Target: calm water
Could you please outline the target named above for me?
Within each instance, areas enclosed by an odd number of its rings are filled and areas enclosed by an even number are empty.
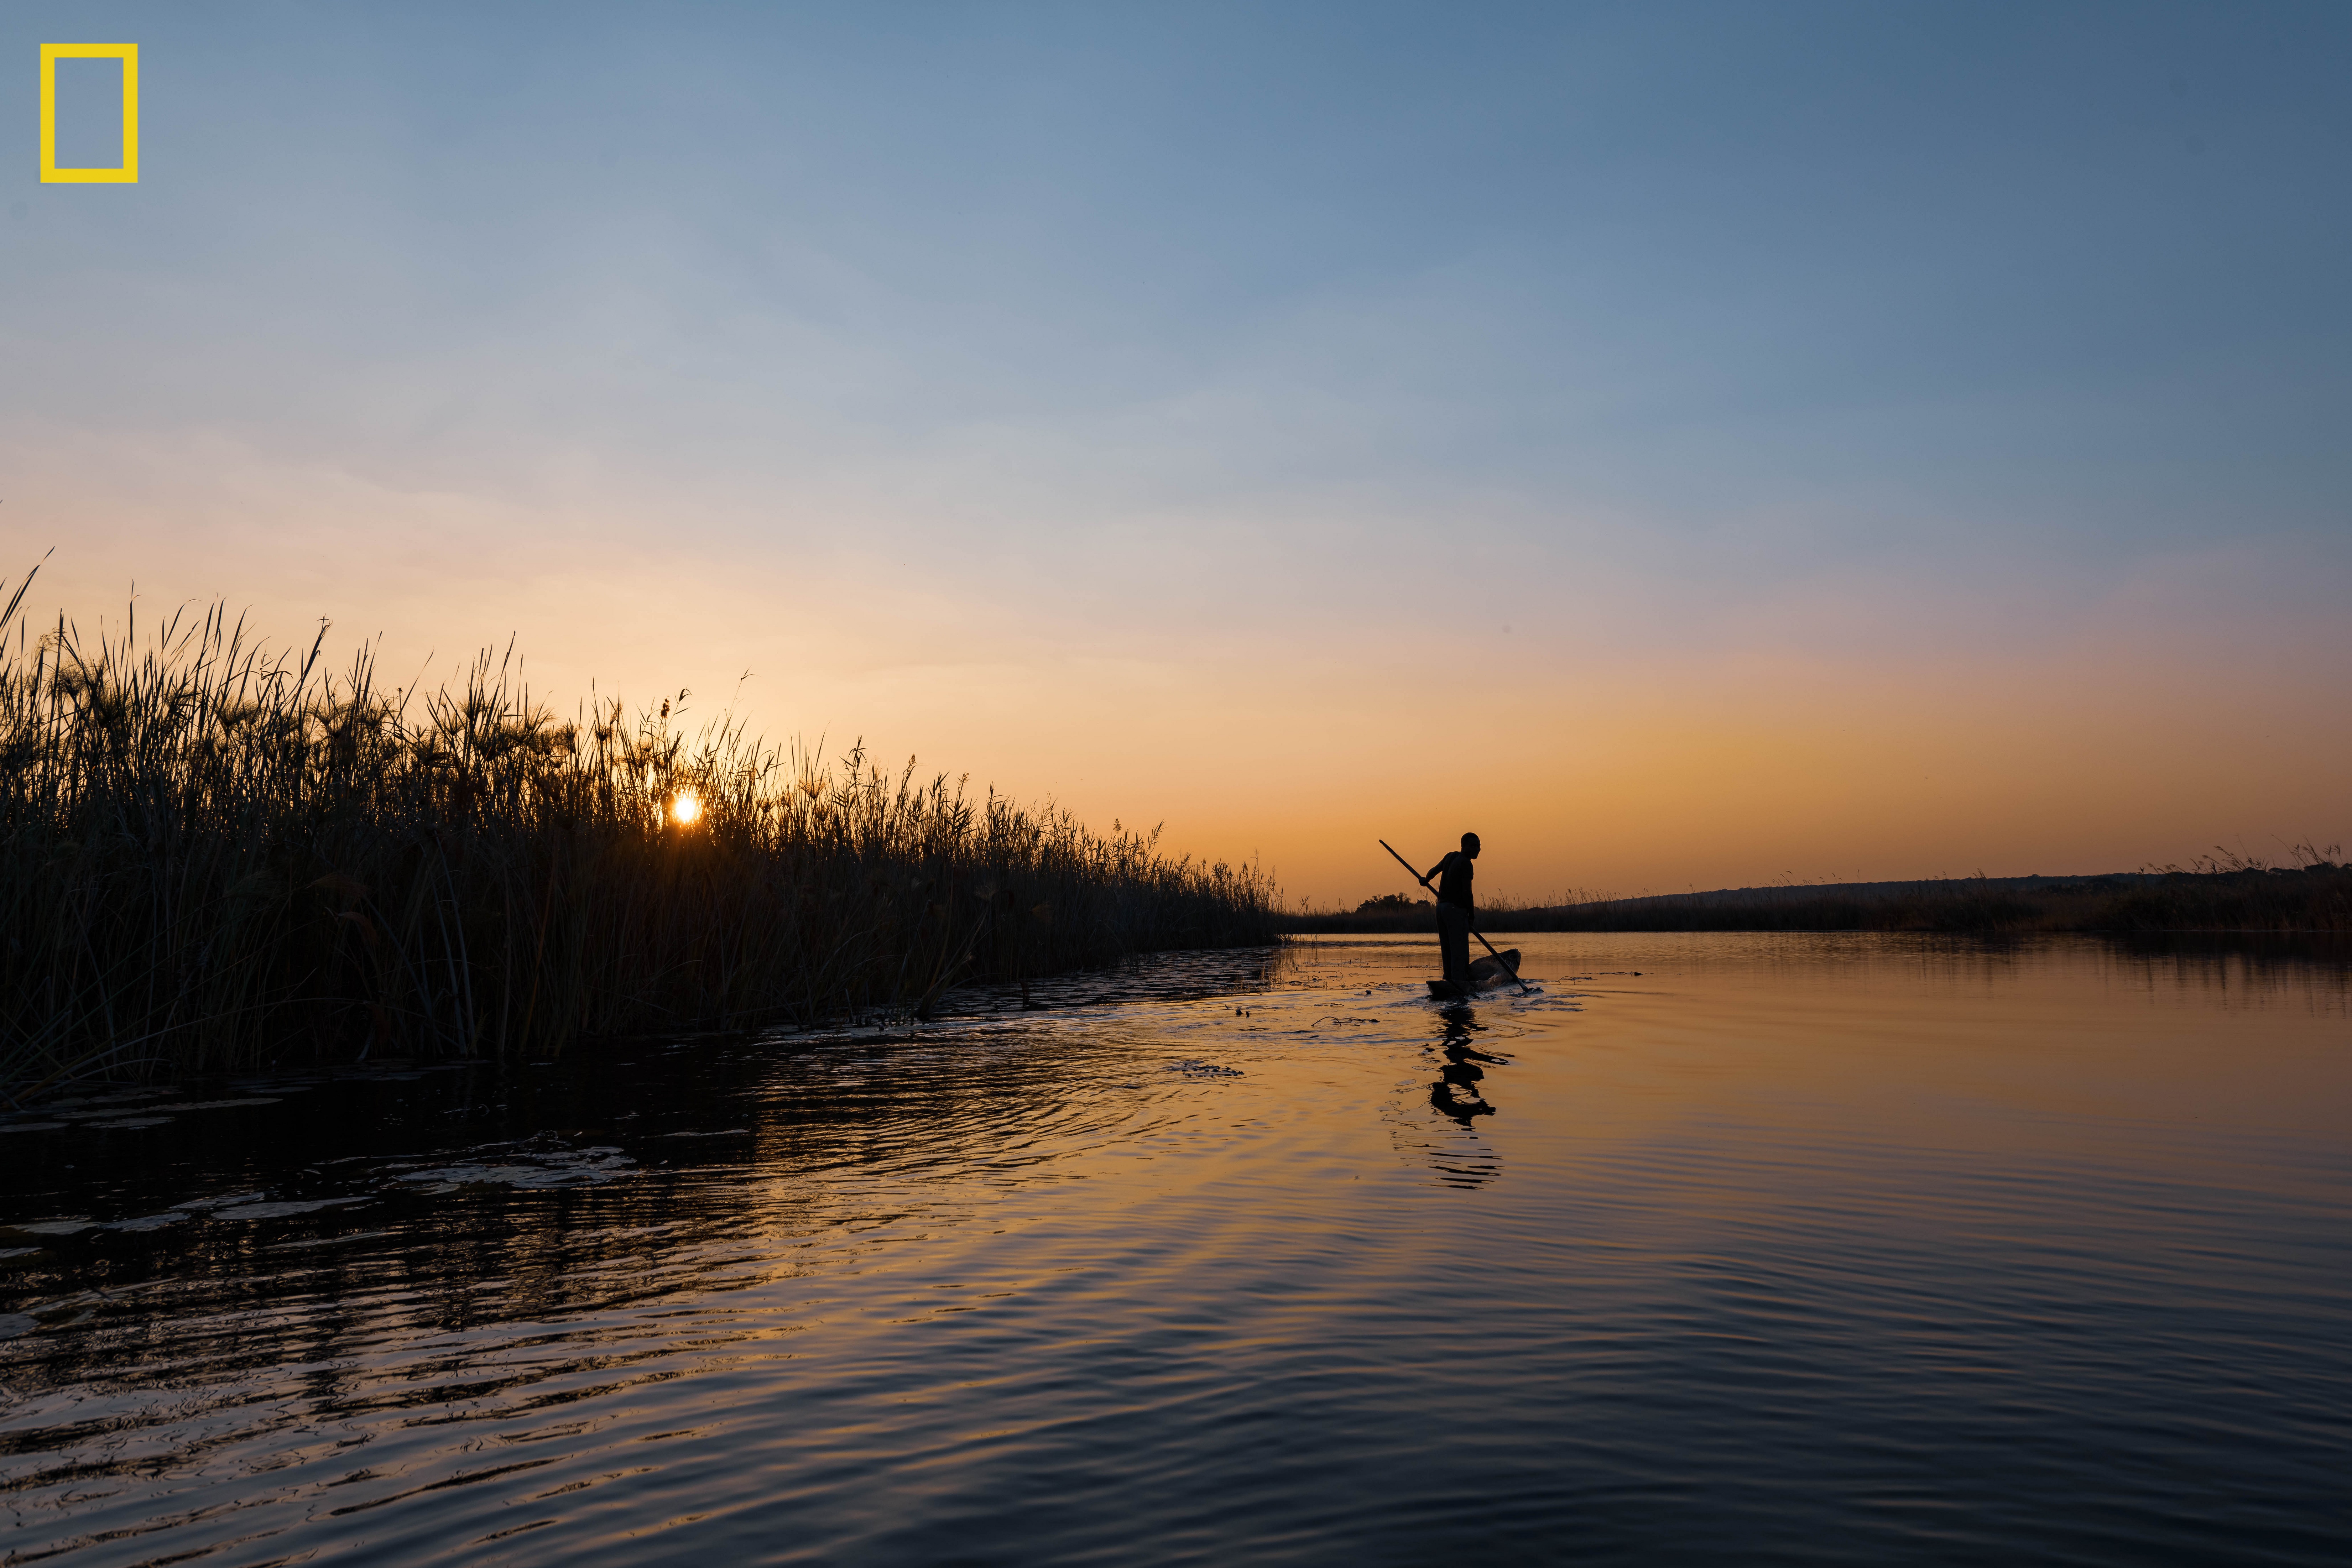
[[[553,1067],[216,1082],[0,1122],[0,1468],[6,1562],[909,1563],[2342,1563],[2352,1533],[2352,1020],[2344,964],[2309,956],[2132,955],[2084,940],[1998,949],[1896,937],[1521,937],[1541,991],[1445,1013],[1421,995],[1433,954],[1418,942],[1323,940],[1288,956],[1182,960],[1058,989],[1050,1011],[985,1013],[892,1036],[681,1043]]]

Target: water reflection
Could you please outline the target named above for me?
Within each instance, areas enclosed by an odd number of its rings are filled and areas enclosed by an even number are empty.
[[[1473,1116],[1494,1113],[1495,1106],[1486,1099],[1482,1087],[1486,1075],[1481,1065],[1501,1066],[1507,1060],[1475,1050],[1471,1035],[1479,1028],[1475,1010],[1467,1002],[1448,1003],[1438,1010],[1444,1036],[1440,1050],[1443,1060],[1437,1081],[1431,1085],[1432,1106],[1467,1125]]]
[[[645,1046],[549,1070],[321,1073],[103,1096],[0,1124],[0,1471],[16,1560],[255,1563],[336,1555],[573,1562],[1258,1558],[1545,1559],[1570,1534],[1591,1561],[2143,1559],[2201,1540],[2285,1563],[2331,1561],[2352,1353],[2344,968],[2071,943],[1974,946],[1885,939],[1565,938],[1528,945],[1544,993],[1431,1008],[1425,944],[1338,943],[1079,979],[992,996],[926,1028]]]

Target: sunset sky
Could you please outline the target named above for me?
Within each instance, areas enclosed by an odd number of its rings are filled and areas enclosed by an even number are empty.
[[[1,12],[0,575],[13,581],[54,546],[30,602],[83,623],[222,598],[282,641],[376,639],[403,681],[514,636],[536,683],[567,709],[591,681],[647,702],[688,686],[691,712],[903,758],[1274,870],[1291,896],[1346,904],[1400,884],[1376,835],[1427,863],[1467,826],[1486,838],[1480,892],[1530,898],[1807,880],[2125,870],[2208,850],[2352,839],[2352,10],[2339,5],[11,5]],[[141,46],[140,183],[38,181],[38,46],[121,40]],[[59,158],[114,158],[111,68],[77,61],[60,76]]]

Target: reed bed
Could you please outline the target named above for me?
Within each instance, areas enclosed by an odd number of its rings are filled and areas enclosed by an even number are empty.
[[[724,720],[688,737],[668,702],[631,717],[609,700],[562,722],[534,700],[509,656],[480,655],[461,680],[439,690],[383,690],[367,653],[331,671],[319,646],[272,653],[219,611],[87,640],[62,620],[40,634],[19,615],[28,577],[0,617],[0,1098],[20,1102],[75,1082],[393,1058],[551,1058],[582,1037],[923,1014],[956,982],[1040,977],[1153,950],[1272,942],[1276,889],[1258,870],[1161,854],[1153,833],[1090,831],[1064,810],[969,793],[963,781],[881,769],[856,747],[829,766],[803,747],[770,747]]]

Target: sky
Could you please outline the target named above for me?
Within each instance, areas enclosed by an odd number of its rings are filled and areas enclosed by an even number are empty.
[[[596,687],[845,747],[1129,825],[1160,823],[1171,849],[1268,868],[1292,898],[1346,904],[1400,885],[1378,837],[1426,865],[1467,828],[1482,833],[1481,894],[1535,900],[1799,880],[2084,873],[2352,839],[2352,12],[2333,5],[924,5],[837,6],[39,5],[0,10],[0,579],[48,557],[29,602],[87,625],[221,600],[283,642],[379,643],[385,669],[433,680],[509,638],[559,707]],[[140,181],[38,180],[38,46],[140,44]],[[115,68],[69,61],[58,75],[60,161],[120,156]]]

